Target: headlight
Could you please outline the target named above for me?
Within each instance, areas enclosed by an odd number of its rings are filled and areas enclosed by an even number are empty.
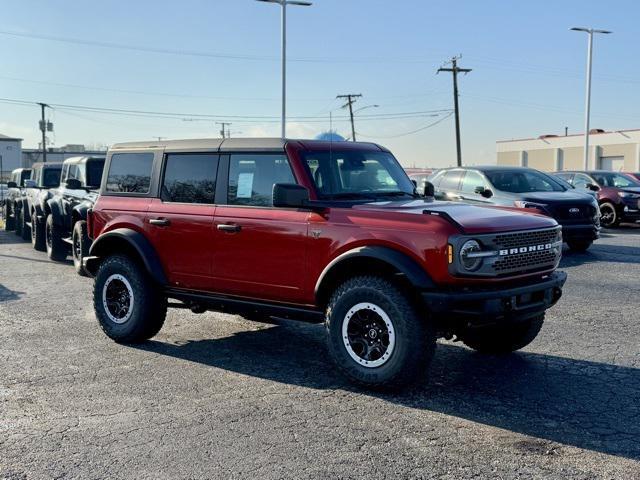
[[[460,261],[465,270],[470,271],[476,270],[482,262],[482,258],[480,257],[468,256],[473,252],[480,252],[481,250],[480,244],[475,240],[469,240],[463,244],[459,253]]]

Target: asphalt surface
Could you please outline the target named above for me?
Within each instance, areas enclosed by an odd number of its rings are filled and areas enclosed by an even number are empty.
[[[209,313],[198,315],[171,309],[163,331],[153,340],[137,347],[118,346],[101,334],[91,307],[91,280],[76,276],[71,264],[53,263],[12,234],[0,233],[0,479],[60,478],[172,478],[547,478],[551,479],[640,478],[640,227],[608,231],[587,254],[566,253],[561,266],[570,274],[563,299],[549,314],[539,338],[522,352],[504,357],[481,356],[454,342],[440,342],[429,379],[406,393],[395,395],[372,394],[352,387],[335,372],[324,345],[323,327],[284,321],[273,325],[253,323],[236,316]]]

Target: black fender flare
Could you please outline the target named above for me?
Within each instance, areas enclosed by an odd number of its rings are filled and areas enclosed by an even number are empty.
[[[53,217],[53,221],[55,225],[59,226],[64,228],[64,216],[62,208],[58,202],[54,199],[49,199],[46,203]],[[44,214],[44,212],[41,213]]]
[[[347,251],[333,259],[325,268],[320,275],[316,283],[314,292],[317,300],[322,290],[323,284],[340,265],[355,258],[366,258],[378,260],[388,264],[406,277],[415,288],[423,290],[434,288],[435,284],[427,272],[413,259],[406,254],[392,248],[381,246],[362,246]]]
[[[78,220],[85,220],[86,222],[87,216],[87,212],[91,206],[88,202],[82,202],[74,207],[72,210],[73,214],[72,217],[76,218]],[[74,223],[76,222],[71,222]]]
[[[113,252],[112,246],[120,242],[124,242],[137,253],[146,270],[155,282],[161,285],[167,285],[167,279],[159,257],[149,240],[141,233],[129,228],[119,228],[110,231],[99,236],[91,245],[88,258],[85,266],[92,275],[95,275],[101,257]]]

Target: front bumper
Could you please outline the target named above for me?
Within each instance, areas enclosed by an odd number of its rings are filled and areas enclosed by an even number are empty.
[[[514,318],[521,320],[540,314],[552,306],[561,298],[562,288],[567,278],[567,273],[560,271],[556,271],[537,283],[502,289],[474,289],[443,292],[422,292],[422,298],[431,313],[446,320],[458,321],[462,320],[467,324],[495,323],[496,320]]]
[[[593,240],[599,239],[600,234],[600,227],[594,224],[584,224],[580,225],[562,225],[563,241],[578,239]]]

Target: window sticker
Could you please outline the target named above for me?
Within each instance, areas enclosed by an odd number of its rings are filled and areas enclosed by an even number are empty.
[[[245,173],[240,173],[238,179],[238,184],[237,189],[236,198],[252,198],[254,172]]]

